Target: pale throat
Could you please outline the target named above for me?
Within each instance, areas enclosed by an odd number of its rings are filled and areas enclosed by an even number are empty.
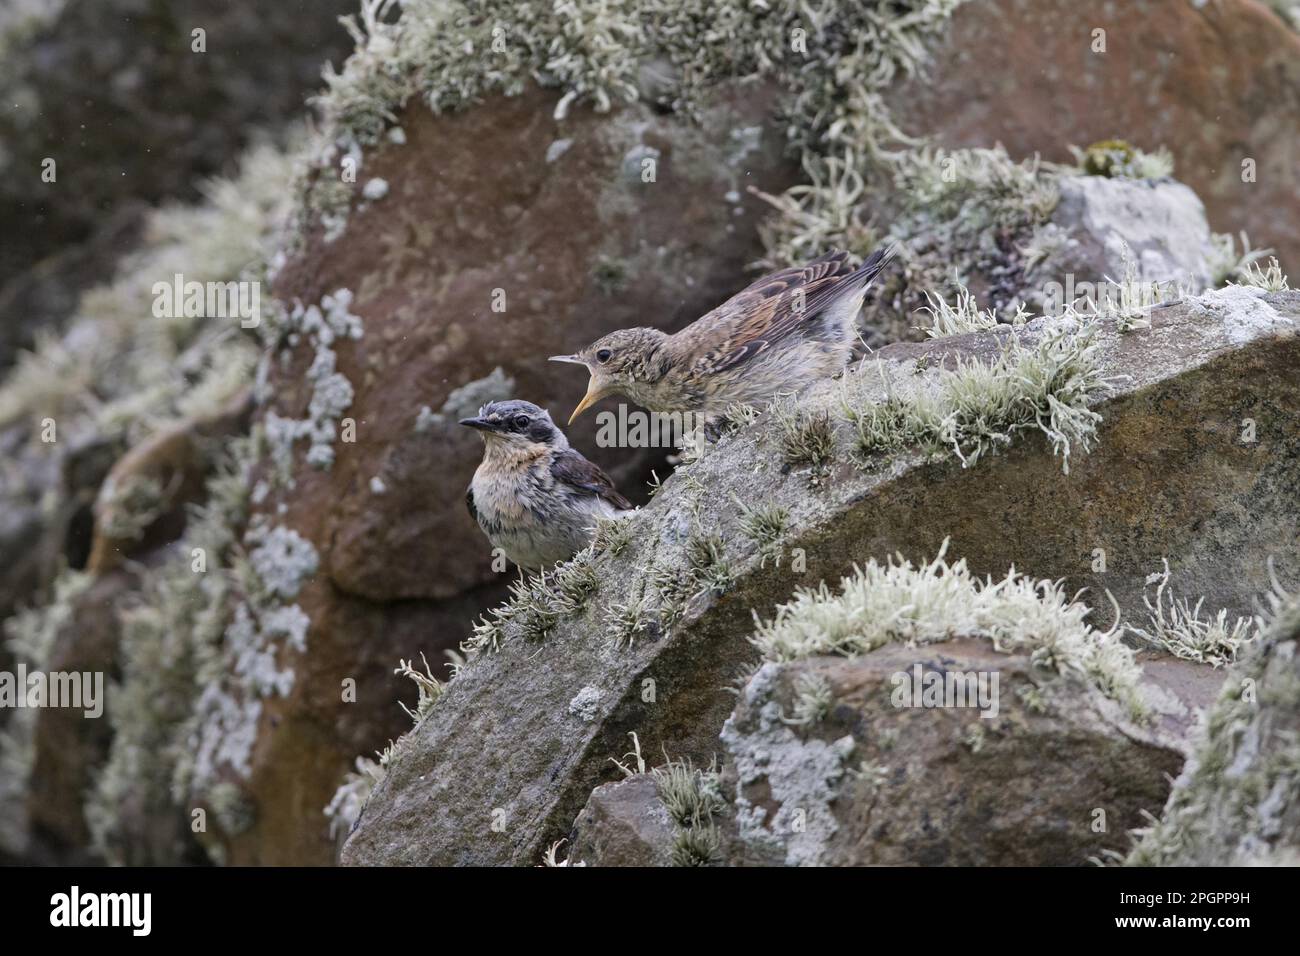
[[[485,451],[483,463],[492,467],[517,469],[525,468],[550,455],[553,449],[550,445],[536,442],[491,438],[485,442]]]

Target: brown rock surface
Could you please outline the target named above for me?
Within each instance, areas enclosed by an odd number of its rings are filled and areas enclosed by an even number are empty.
[[[770,90],[750,87],[721,97],[701,126],[635,106],[606,117],[579,110],[562,123],[552,119],[555,95],[532,92],[440,118],[415,104],[400,117],[407,139],[368,156],[358,182],[382,177],[389,193],[352,210],[345,233],[330,243],[314,228],[303,251],[277,275],[277,296],[310,304],[344,286],[354,293],[351,309],[365,322],[361,339],[337,343],[338,367],[356,391],[346,415],[357,421],[356,443],[336,442],[332,469],[315,471],[297,453],[292,490],[272,495],[259,510],[311,541],[320,554],[320,572],[297,600],[313,622],[289,698],[269,700],[247,790],[258,809],[255,825],[229,843],[230,863],[328,863],[333,851],[322,810],[357,753],[369,753],[400,732],[405,719],[392,702],[408,685],[391,674],[396,660],[425,654],[433,665],[468,635],[475,613],[504,597],[507,576],[491,572],[489,545],[466,512],[463,493],[481,454],[478,439],[446,415],[417,431],[422,406],[437,413],[457,390],[502,369],[519,396],[549,408],[558,419],[578,401],[587,382],[575,369],[545,361],[552,354],[567,353],[616,327],[646,323],[678,328],[733,292],[759,251],[752,225],[759,201],[725,199],[752,181],[766,189],[782,189],[795,175],[768,120]],[[591,428],[575,428],[571,439],[635,498],[665,450],[596,449]],[[309,348],[271,366],[269,413],[300,418],[309,402]],[[359,705],[340,705],[338,687],[345,676],[357,679]],[[642,182],[640,159],[657,158],[656,181]],[[748,150],[742,130],[762,126],[761,147]],[[493,289],[505,290],[507,312],[492,313]],[[548,162],[548,151],[560,139],[570,146]],[[474,150],[448,149],[452,143],[475,143]]]
[[[1085,865],[1089,858],[1128,847],[1127,830],[1145,822],[1142,813],[1160,805],[1183,761],[1183,741],[1132,724],[1097,689],[1049,678],[1024,655],[998,654],[987,641],[966,639],[914,648],[894,643],[858,658],[818,657],[788,665],[766,665],[750,683],[724,729],[726,778],[734,789],[741,828],[731,851],[733,860],[804,865]],[[894,707],[894,674],[913,674],[918,664],[927,673],[997,674],[996,712],[985,718],[977,707]],[[826,718],[804,727],[787,727],[774,712],[792,713],[795,682],[809,674],[829,688],[833,702]],[[1198,685],[1202,697],[1216,691],[1223,677],[1201,664]],[[1032,707],[1021,692],[1039,695]]]
[[[1146,0],[1106,3],[1071,0],[996,0],[964,4],[954,13],[949,31],[935,47],[927,75],[900,85],[888,97],[909,130],[926,134],[945,147],[991,146],[1000,141],[1016,159],[1037,152],[1050,161],[1071,161],[1067,146],[1121,137],[1148,151],[1164,145],[1174,153],[1176,175],[1204,200],[1212,227],[1226,233],[1247,230],[1254,246],[1274,246],[1285,264],[1300,262],[1300,162],[1297,158],[1297,131],[1300,127],[1300,36],[1260,2],[1241,0],[1200,4]],[[1092,53],[1093,30],[1105,29],[1106,53]],[[1255,159],[1256,182],[1242,182],[1242,160]]]
[[[639,774],[622,781],[596,787],[575,823],[573,840],[567,858],[571,865],[581,862],[587,865],[612,866],[665,866],[670,864],[674,825],[659,797],[654,775]]]

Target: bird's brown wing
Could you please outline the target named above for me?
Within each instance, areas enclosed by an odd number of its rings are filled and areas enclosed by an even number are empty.
[[[847,253],[842,251],[831,252],[805,265],[781,270],[763,277],[699,320],[695,325],[717,343],[701,360],[706,371],[715,372],[741,364],[769,349],[783,338],[817,317],[829,303],[872,280],[891,256],[885,250],[877,250],[858,270],[849,265]]]
[[[566,449],[554,456],[551,466],[552,475],[557,481],[601,498],[620,510],[629,510],[634,506],[619,493],[607,475],[600,468],[572,449]]]

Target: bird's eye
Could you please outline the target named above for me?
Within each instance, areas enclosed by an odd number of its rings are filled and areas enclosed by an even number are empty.
[[[602,364],[606,363],[610,358],[612,354],[611,349],[600,349],[596,354],[597,361]]]
[[[514,427],[519,430],[522,430],[528,427],[531,421],[529,417],[521,415],[515,417],[513,421]]]

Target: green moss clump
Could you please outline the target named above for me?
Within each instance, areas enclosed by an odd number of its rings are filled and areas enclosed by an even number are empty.
[[[1079,168],[1084,174],[1111,178],[1158,179],[1173,175],[1173,160],[1171,154],[1163,147],[1153,153],[1147,153],[1122,140],[1111,139],[1094,143],[1082,150],[1074,149]]]

